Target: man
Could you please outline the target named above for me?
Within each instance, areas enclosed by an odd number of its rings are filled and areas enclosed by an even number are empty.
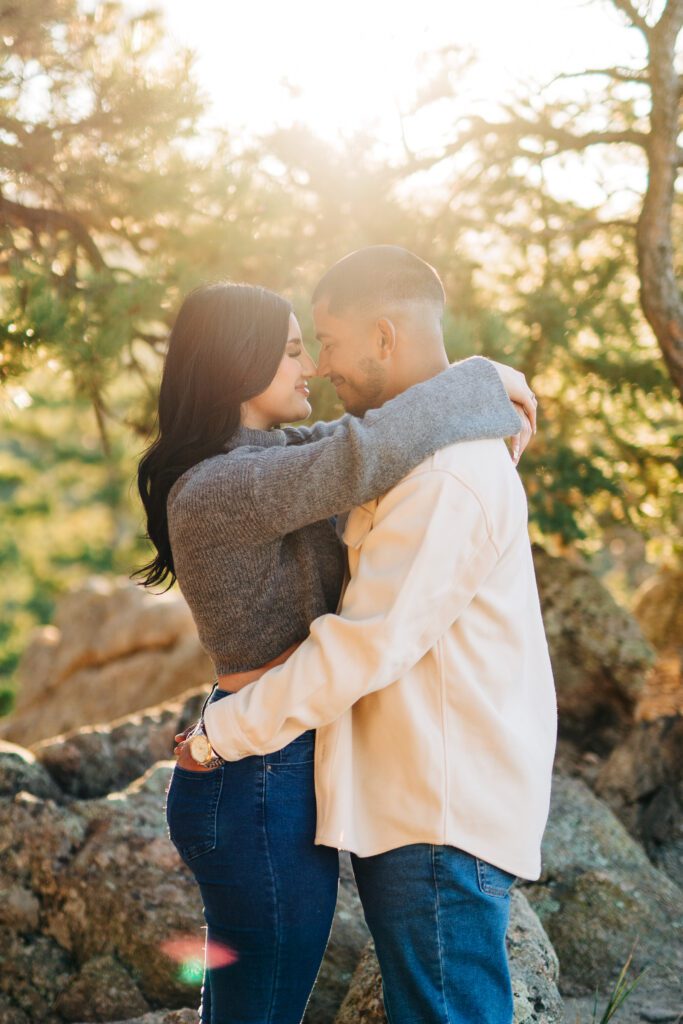
[[[208,705],[203,722],[212,748],[228,761],[279,749],[309,728],[316,728],[317,843],[350,850],[359,892],[381,966],[388,1017],[393,1023],[506,1024],[512,1020],[512,995],[505,945],[510,889],[517,875],[531,880],[540,876],[540,844],[548,813],[557,721],[555,695],[528,538],[525,494],[502,440],[453,444],[425,461],[380,499],[353,510],[337,526],[349,550],[349,580],[337,614],[316,618],[306,641],[282,664],[228,698]],[[326,273],[314,293],[314,320],[322,347],[318,372],[330,379],[348,411],[361,414],[448,366],[442,338],[443,287],[432,267],[398,247],[376,246],[350,254]]]

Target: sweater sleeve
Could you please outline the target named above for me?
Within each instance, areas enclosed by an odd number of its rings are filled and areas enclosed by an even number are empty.
[[[330,421],[320,420],[310,425],[304,424],[296,427],[288,426],[282,428],[285,435],[287,445],[298,445],[314,443],[326,437],[332,436],[336,431],[349,428],[352,420],[359,418],[347,413],[341,417]],[[480,362],[484,357],[474,356],[451,365],[450,370],[467,365],[468,369],[470,364]],[[488,399],[482,392],[482,399],[490,401],[492,410],[499,396],[499,390],[492,386]],[[519,429],[519,423],[518,419],[514,422],[513,433],[517,433]],[[464,440],[464,437],[456,437],[454,441]],[[412,387],[406,394],[410,395],[412,400]],[[484,439],[472,436],[465,439]]]
[[[319,420],[311,425],[304,425],[295,427],[287,426],[282,428],[285,435],[287,445],[302,445],[316,442],[335,433],[338,429],[346,427],[351,419],[358,418],[347,412],[344,416],[332,421]]]
[[[409,389],[359,419],[352,416],[340,419],[330,434],[313,443],[262,449],[238,448],[230,456],[244,462],[247,491],[252,504],[251,521],[257,537],[264,542],[357,506],[385,493],[414,468],[439,449],[460,441],[506,437],[519,431],[519,417],[508,398],[497,371],[489,360],[474,356]]]

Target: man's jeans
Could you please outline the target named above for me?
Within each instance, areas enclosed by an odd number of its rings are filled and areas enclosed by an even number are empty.
[[[512,1024],[513,1004],[505,938],[509,917],[509,889],[517,877],[455,847],[413,843],[369,858],[352,855],[353,868],[368,925],[373,937],[382,974],[386,1012],[390,1024]]]

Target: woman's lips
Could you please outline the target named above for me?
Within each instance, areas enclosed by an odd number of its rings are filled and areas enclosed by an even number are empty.
[[[296,390],[306,397],[310,394],[310,389],[306,386],[300,386],[296,388]]]

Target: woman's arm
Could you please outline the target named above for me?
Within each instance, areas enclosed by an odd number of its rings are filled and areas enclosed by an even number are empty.
[[[412,387],[361,418],[350,417],[340,420],[330,435],[311,443],[263,448],[240,446],[228,454],[210,459],[184,490],[185,513],[194,524],[200,521],[199,516],[210,513],[214,521],[237,501],[242,509],[240,537],[245,538],[244,529],[255,541],[268,541],[361,504],[388,491],[412,469],[437,450],[459,441],[506,437],[519,430],[519,416],[508,399],[498,373],[489,361],[478,357],[453,366],[434,377]]]
[[[519,406],[525,413],[535,433],[536,424],[536,400],[527,383],[524,374],[506,365],[490,360],[501,378],[504,387],[510,400]],[[351,414],[347,414],[333,421],[320,420],[310,425],[303,425],[295,427],[287,426],[283,428],[288,444],[305,444],[318,441],[333,434],[337,428],[347,422]],[[472,359],[480,359],[484,357],[475,356],[452,365],[464,365]]]

